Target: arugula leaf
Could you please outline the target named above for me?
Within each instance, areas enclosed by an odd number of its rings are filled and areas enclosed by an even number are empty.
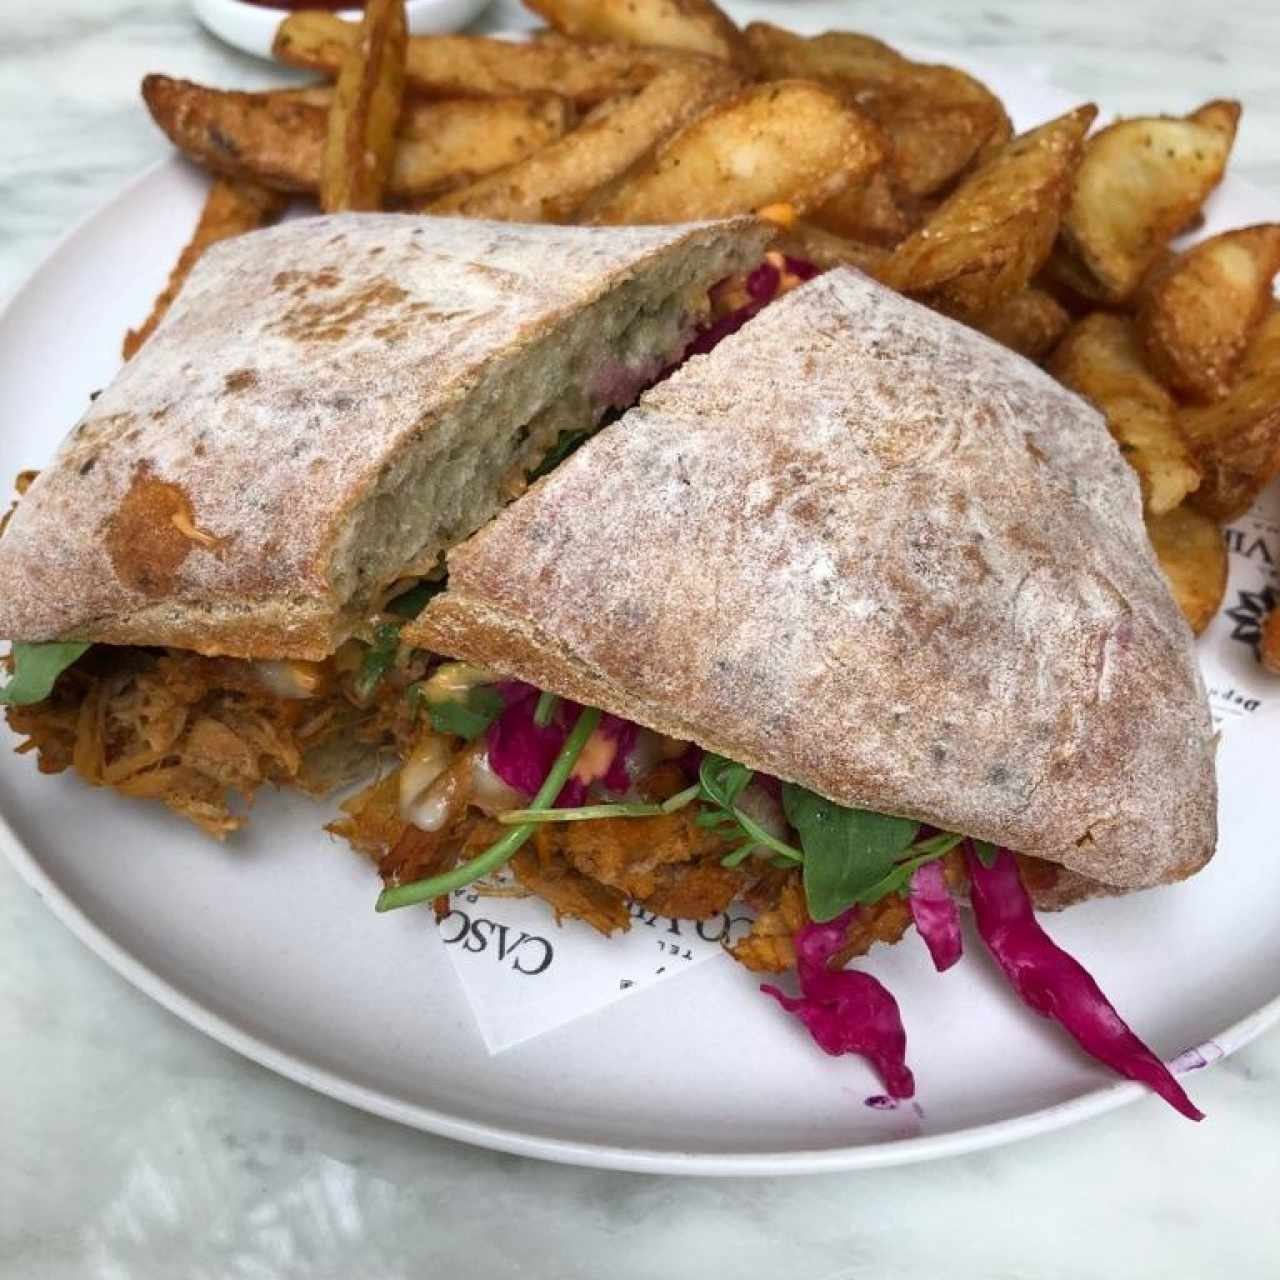
[[[446,579],[420,581],[411,588],[386,604],[386,610],[406,619],[416,618],[431,599],[446,589]]]
[[[783,807],[788,820],[799,834],[804,854],[803,878],[809,914],[817,922],[829,921],[848,909],[893,872],[897,858],[913,843],[920,824],[916,821],[838,805],[789,782],[783,786]]]
[[[984,868],[991,869],[995,864],[997,853],[996,846],[992,843],[974,838],[972,842],[976,853]]]
[[[504,701],[496,689],[488,686],[477,686],[470,689],[463,700],[453,699],[427,704],[432,727],[436,732],[454,734],[469,742],[483,734],[504,709]]]
[[[42,701],[49,696],[59,675],[79,658],[91,645],[81,642],[55,642],[40,644],[15,643],[12,647],[14,666],[13,674],[7,686],[0,690],[0,704],[26,705]]]
[[[561,431],[556,443],[535,468],[527,473],[527,479],[532,482],[548,474],[562,463],[586,441],[592,433],[584,430]]]
[[[369,698],[395,661],[399,645],[400,623],[382,623],[375,627],[372,642],[363,656],[362,663],[353,680],[353,689],[358,699],[363,703]]]
[[[707,751],[703,757],[698,775],[706,798],[724,810],[733,810],[740,795],[752,779],[754,771],[725,757]],[[719,814],[718,821],[732,814]]]
[[[699,799],[706,807],[693,819],[697,825],[708,828],[721,828],[720,834],[728,838],[735,827],[746,840],[720,860],[723,866],[737,866],[750,854],[759,849],[768,849],[791,864],[801,861],[800,852],[768,832],[737,806],[737,801],[754,776],[754,771],[725,757],[707,751],[703,757],[699,773],[701,793]]]

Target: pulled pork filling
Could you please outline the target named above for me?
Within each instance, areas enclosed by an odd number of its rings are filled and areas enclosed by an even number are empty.
[[[57,773],[72,767],[89,784],[110,787],[128,796],[158,800],[214,837],[222,838],[244,825],[244,808],[263,784],[289,785],[319,796],[366,773],[376,752],[413,731],[405,706],[393,696],[396,683],[415,677],[414,663],[391,674],[375,700],[363,701],[356,691],[361,656],[353,651],[324,663],[260,663],[204,657],[185,651],[97,645],[59,677],[51,695],[40,703],[6,708],[9,725],[25,739],[18,752],[37,751],[40,772]]]
[[[907,1036],[896,1000],[871,973],[844,967],[877,942],[897,943],[914,923],[939,973],[960,961],[963,947],[955,895],[969,892],[979,934],[1017,993],[1034,1012],[1058,1022],[1094,1059],[1151,1088],[1189,1119],[1201,1117],[1169,1070],[1122,1020],[1085,968],[1050,939],[1036,920],[1027,886],[1058,874],[1052,865],[905,818],[854,809],[618,718],[464,664],[448,663],[434,670],[410,695],[426,719],[403,768],[345,802],[343,818],[329,827],[376,861],[385,884],[380,911],[433,900],[438,915],[448,911],[448,894],[508,866],[519,884],[548,903],[557,916],[581,919],[605,935],[630,929],[632,903],[670,918],[707,919],[740,900],[757,912],[752,928],[729,952],[750,970],[797,973],[799,995],[763,983],[760,990],[801,1022],[824,1053],[862,1055],[894,1098],[913,1097],[916,1083],[906,1061]]]

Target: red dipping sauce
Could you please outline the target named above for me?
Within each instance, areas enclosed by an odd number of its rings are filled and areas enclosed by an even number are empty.
[[[320,9],[332,12],[347,9],[363,9],[365,0],[244,0],[244,2],[259,7],[283,10],[313,10]]]

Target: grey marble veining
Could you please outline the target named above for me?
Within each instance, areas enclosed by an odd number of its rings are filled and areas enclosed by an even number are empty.
[[[395,1127],[293,1086],[200,1036],[126,985],[65,932],[7,866],[0,865],[0,1276],[26,1280],[384,1278],[427,1276],[675,1279],[693,1275],[802,1276],[804,1280],[1022,1278],[1269,1276],[1279,1275],[1280,1035],[1276,1031],[1192,1083],[1210,1121],[1192,1127],[1151,1101],[1029,1143],[931,1165],[794,1180],[697,1182],[561,1168],[471,1149]],[[137,103],[137,81],[148,69],[244,87],[286,80],[289,74],[233,53],[196,28],[182,0],[44,0],[0,12],[0,296],[26,276],[55,239],[167,149]],[[1243,98],[1247,111],[1232,170],[1280,191],[1280,8],[1268,0],[1226,6],[1145,0],[1051,6],[1031,0],[901,5],[775,3],[736,5],[740,16],[868,29],[901,42],[1009,64],[1099,101],[1108,111],[1178,110],[1223,93]],[[522,24],[516,5],[504,0],[484,18],[486,30]]]

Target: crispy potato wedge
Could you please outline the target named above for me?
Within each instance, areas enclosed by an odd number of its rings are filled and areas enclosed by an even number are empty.
[[[663,71],[707,60],[676,50],[609,44],[591,44],[562,40],[543,40],[521,43],[480,36],[417,36],[409,38],[406,54],[406,84],[416,93],[439,98],[486,98],[544,92],[556,93],[581,106],[590,106],[621,93],[636,92]],[[315,10],[289,14],[279,25],[273,46],[274,56],[287,64],[336,74],[348,47],[355,42],[358,27],[331,14]]]
[[[164,289],[157,297],[149,316],[139,329],[128,331],[122,345],[122,359],[129,361],[158,325],[177,296],[195,264],[210,245],[237,235],[260,228],[275,220],[284,211],[287,197],[248,181],[218,177],[212,185],[191,239],[181,252]]]
[[[1280,608],[1271,610],[1266,616],[1261,629],[1259,648],[1259,657],[1263,667],[1273,673],[1280,674]]]
[[[1194,218],[1207,196],[1221,180],[1232,146],[1240,113],[1239,103],[1215,100],[1186,117],[1151,117],[1120,120],[1102,130],[1087,142],[1063,219],[1059,252],[1055,254],[1054,269],[1072,289],[1096,300],[1117,306],[1129,299],[1171,238]]]
[[[1145,518],[1149,537],[1172,594],[1193,632],[1198,635],[1205,630],[1216,614],[1224,598],[1228,576],[1228,555],[1222,531],[1214,521],[1198,512],[1183,506],[1158,515],[1148,512]]]
[[[664,138],[740,83],[735,75],[718,64],[665,72],[636,95],[597,107],[577,129],[520,162],[468,186],[419,207],[428,212],[515,221],[567,221],[591,194],[637,164]]]
[[[1186,406],[1179,415],[1179,423],[1204,474],[1204,482],[1191,500],[1197,509],[1224,523],[1247,511],[1262,490],[1280,471],[1280,305],[1273,305],[1246,353],[1235,386],[1226,397],[1209,405]]]
[[[787,255],[810,262],[824,270],[839,266],[852,266],[874,276],[888,258],[888,250],[874,244],[862,243],[840,237],[801,219],[779,234],[772,246]]]
[[[921,219],[912,201],[910,206],[895,193],[889,168],[885,166],[873,172],[865,183],[850,186],[812,212],[809,218],[813,223],[836,235],[860,242],[892,247],[898,243],[918,225]]]
[[[882,42],[856,33],[833,32],[807,39],[766,23],[751,23],[744,33],[761,74],[768,79],[799,77],[818,80],[852,96],[854,102],[881,125],[894,144],[892,168],[897,183],[911,196],[926,196],[943,190],[967,169],[986,145],[1007,141],[1013,131],[1000,100],[979,81],[956,68],[912,62]]]
[[[1145,368],[1132,322],[1128,317],[1097,311],[1074,325],[1055,351],[1048,367],[1053,376],[1091,401],[1104,414],[1112,434],[1129,464],[1138,472],[1146,510],[1156,516],[1171,511],[1201,484],[1200,471],[1178,425],[1174,399]]]
[[[1088,104],[1012,140],[963,181],[923,225],[896,248],[881,278],[890,286],[968,322],[977,322],[1006,298],[1024,289],[1050,254],[1083,138],[1097,110]]]
[[[800,216],[875,170],[883,160],[882,137],[870,122],[837,94],[811,81],[781,81],[752,87],[717,105],[660,146],[651,159],[590,208],[581,220],[599,223],[663,223],[732,215],[786,201]]]
[[[218,90],[152,73],[142,80],[142,97],[155,123],[187,157],[217,175],[258,181],[279,191],[314,193],[318,186],[326,124],[325,109],[293,95],[270,95]]]
[[[143,85],[144,98],[156,122],[187,156],[216,174],[256,181],[278,190],[309,194],[318,190],[326,131],[325,109],[333,96],[330,88],[252,94],[212,89],[160,76],[148,76]],[[506,98],[410,102],[402,110],[395,156],[386,191],[395,199],[421,197],[466,183],[521,160],[564,135],[572,122],[572,108],[564,99],[544,94]]]
[[[1070,326],[1070,316],[1052,295],[1041,289],[1029,287],[1007,297],[985,316],[978,327],[992,339],[1036,362],[1046,359]]]
[[[1272,281],[1280,267],[1280,224],[1265,224],[1226,232],[1204,241],[1175,258],[1144,284],[1139,294],[1138,329],[1149,364],[1169,388],[1190,399],[1207,403],[1228,395],[1239,363],[1272,304]]]
[[[524,0],[525,6],[547,21],[559,33],[579,40],[612,41],[625,44],[673,48],[713,57],[749,71],[752,59],[746,42],[736,25],[712,0]]]
[[[394,159],[396,132],[404,90],[407,32],[404,0],[368,0],[355,41],[346,51],[330,105],[318,200],[323,211],[375,211],[383,208],[383,198]]]

